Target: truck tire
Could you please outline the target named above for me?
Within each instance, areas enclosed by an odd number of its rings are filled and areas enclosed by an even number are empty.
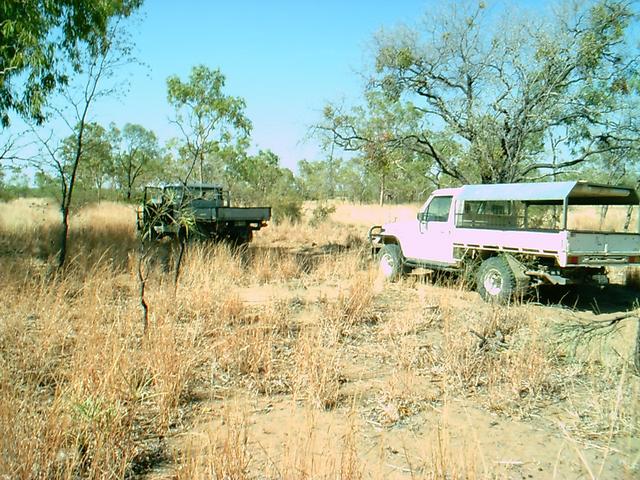
[[[516,290],[516,280],[513,272],[506,259],[502,257],[491,257],[483,261],[478,270],[476,277],[476,282],[477,290],[481,297],[486,301],[501,304],[506,304],[510,302]]]
[[[245,245],[251,242],[253,237],[253,233],[251,229],[247,228],[236,228],[230,232],[229,239],[230,243],[235,246],[240,246]]]
[[[385,279],[391,281],[397,280],[404,272],[404,262],[401,250],[399,246],[395,244],[385,244],[380,251],[378,256],[379,270]]]

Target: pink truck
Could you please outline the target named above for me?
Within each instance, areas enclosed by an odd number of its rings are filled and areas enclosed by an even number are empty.
[[[608,283],[607,268],[615,266],[640,265],[639,196],[633,188],[601,185],[580,181],[563,182],[475,185],[436,190],[419,210],[415,220],[373,226],[368,233],[372,247],[378,254],[380,271],[386,278],[393,280],[418,268],[449,271],[473,270],[477,289],[484,300],[506,303],[515,295],[540,284],[565,285],[579,283]],[[628,232],[632,226],[636,233]]]

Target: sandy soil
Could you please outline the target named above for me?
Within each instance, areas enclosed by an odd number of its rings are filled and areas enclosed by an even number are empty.
[[[562,397],[542,403],[523,415],[492,410],[472,396],[447,396],[439,374],[400,368],[390,360],[388,352],[396,348],[388,332],[402,328],[403,319],[415,313],[415,302],[444,295],[449,305],[464,309],[482,311],[488,308],[474,292],[436,287],[422,277],[393,285],[376,284],[376,306],[387,312],[385,320],[366,326],[340,350],[340,400],[335,408],[324,410],[311,407],[305,399],[290,395],[266,396],[231,387],[227,390],[203,391],[195,426],[171,441],[174,449],[198,457],[229,446],[230,438],[235,438],[244,455],[244,465],[252,478],[291,478],[297,472],[313,472],[312,479],[356,470],[364,478],[495,478],[526,479],[637,478],[640,449],[640,439],[626,436],[588,438],[576,434],[576,419],[571,406],[572,398]],[[295,298],[301,306],[294,321],[310,324],[319,321],[319,302],[335,300],[341,291],[339,283],[316,285],[308,287],[292,285],[245,287],[237,292],[242,301],[254,308],[271,301]],[[403,346],[412,345],[427,351],[442,340],[442,326],[437,308],[403,334]],[[622,308],[635,298],[633,294],[625,290],[614,295],[599,294],[569,300],[579,309],[581,304],[599,300],[601,308]],[[569,315],[563,308],[531,304],[537,316]],[[437,475],[440,462],[443,476]]]

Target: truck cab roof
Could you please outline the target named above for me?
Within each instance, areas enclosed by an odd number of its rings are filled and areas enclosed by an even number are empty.
[[[462,187],[458,187],[456,188],[448,188],[438,189],[432,192],[433,197],[434,196],[457,196],[460,191],[461,191]]]
[[[220,184],[208,183],[191,183],[185,184],[177,182],[171,183],[152,183],[145,185],[145,188],[172,189],[179,189],[186,188],[190,190],[195,189],[209,190],[218,189],[224,189],[224,186]]]

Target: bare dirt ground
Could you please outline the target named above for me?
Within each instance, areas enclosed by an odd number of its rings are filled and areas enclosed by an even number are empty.
[[[245,470],[257,478],[297,478],[300,471],[316,478],[350,475],[353,469],[364,478],[559,478],[637,478],[640,450],[636,424],[628,434],[611,435],[618,427],[591,424],[590,414],[584,412],[589,403],[589,389],[580,385],[561,387],[561,377],[549,393],[530,401],[527,382],[511,385],[522,389],[508,400],[481,391],[447,392],[449,379],[441,367],[430,364],[430,356],[442,346],[447,313],[453,308],[468,315],[488,318],[495,313],[474,292],[434,286],[423,278],[409,280],[393,285],[377,285],[371,307],[375,317],[342,340],[327,360],[340,376],[330,405],[317,407],[296,395],[264,395],[233,387],[205,393],[194,427],[171,441],[176,451],[188,451],[192,461],[208,463],[213,452],[234,448],[238,469]],[[239,299],[257,309],[262,302],[294,298],[298,309],[292,321],[307,326],[322,323],[321,304],[338,300],[341,291],[339,282],[303,288],[249,288],[238,290]],[[566,305],[527,305],[512,307],[507,315],[559,320],[569,316]],[[635,294],[624,289],[613,288],[589,299],[602,305],[614,298],[631,301]],[[604,411],[590,413],[597,417],[611,415],[611,406],[595,405]],[[476,353],[491,355],[470,332],[462,332],[478,343]],[[631,422],[637,422],[637,401],[632,400]],[[627,377],[622,381],[636,384],[628,394],[637,394],[637,380]],[[526,353],[515,368],[527,370]],[[505,338],[505,349],[509,349],[510,338]]]
[[[586,345],[570,343],[556,328],[581,316],[625,311],[637,306],[638,291],[618,284],[602,289],[570,291],[547,290],[506,308],[487,305],[457,277],[434,277],[426,271],[390,285],[382,282],[363,240],[368,225],[395,218],[412,218],[415,207],[365,207],[341,205],[320,225],[298,224],[271,225],[246,250],[232,251],[225,247],[197,243],[188,250],[177,287],[172,282],[173,247],[168,243],[158,246],[147,268],[147,297],[151,314],[148,334],[141,335],[136,250],[131,209],[113,205],[86,208],[76,216],[75,257],[66,278],[50,280],[47,271],[49,237],[37,224],[50,212],[41,204],[31,207],[35,220],[11,229],[5,213],[0,256],[3,268],[0,357],[1,473],[11,478],[33,478],[33,472],[47,472],[47,478],[120,478],[177,479],[198,478],[485,479],[632,479],[640,477],[640,382],[630,361],[638,323],[626,322],[612,335]]]

